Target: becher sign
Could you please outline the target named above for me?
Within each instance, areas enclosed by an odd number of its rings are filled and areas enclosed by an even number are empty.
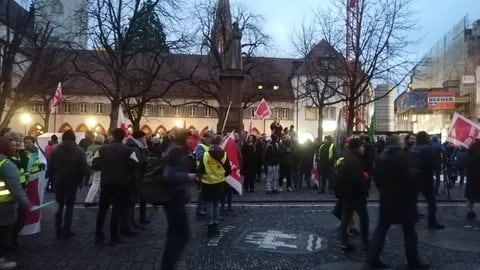
[[[443,91],[430,91],[432,92],[428,92],[427,99],[427,109],[432,110],[455,110],[455,93]]]

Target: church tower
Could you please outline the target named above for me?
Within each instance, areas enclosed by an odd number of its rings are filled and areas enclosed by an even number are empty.
[[[228,43],[232,37],[232,20],[230,8],[229,0],[218,0],[216,8],[215,17],[213,26],[211,34],[212,46],[211,50],[214,55],[218,56],[221,61],[222,69],[226,68],[225,67],[225,55],[228,50]]]
[[[34,2],[35,14],[35,27],[44,28],[48,25],[53,29],[51,41],[59,46],[69,45],[79,49],[85,49],[87,45],[87,35],[84,33],[88,26],[87,9],[87,0],[37,0]]]

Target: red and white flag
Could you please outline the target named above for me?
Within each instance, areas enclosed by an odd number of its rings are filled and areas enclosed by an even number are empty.
[[[263,97],[257,108],[255,113],[256,115],[259,119],[263,119],[270,116],[271,114],[270,108],[269,107],[264,98]]]
[[[45,176],[45,171],[40,171],[29,176],[26,182],[26,190],[27,196],[31,202],[35,205],[42,205],[44,198],[44,193],[46,185]],[[22,235],[28,235],[35,234],[41,231],[41,221],[42,211],[38,210],[36,211],[26,211],[23,223],[23,227],[20,233]]]
[[[461,115],[457,113],[454,113],[449,129],[447,139],[457,145],[461,145],[468,148],[472,144],[475,139],[480,137],[480,126]]]
[[[51,111],[55,108],[61,103],[63,98],[62,93],[61,82],[59,82],[54,94],[55,95],[51,98],[50,103]]]
[[[224,141],[222,144],[222,147],[226,153],[230,162],[231,168],[231,174],[224,180],[242,196],[243,188],[240,172],[240,166],[237,147],[235,141],[234,132],[232,132]]]
[[[120,128],[124,130],[125,132],[125,137],[129,137],[130,135],[130,133],[128,127],[128,123],[127,119],[124,114],[122,108],[122,106],[119,106],[119,109],[117,123],[117,128]]]

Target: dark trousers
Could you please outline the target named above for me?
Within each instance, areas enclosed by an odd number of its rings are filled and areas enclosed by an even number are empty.
[[[190,237],[189,223],[186,209],[183,203],[175,202],[166,202],[163,206],[167,219],[168,227],[166,240],[162,260],[162,270],[171,270],[175,269],[177,262],[185,247]]]
[[[279,169],[279,177],[278,181],[279,183],[279,187],[281,187],[283,183],[283,178],[286,178],[287,180],[287,187],[291,187],[292,177],[292,170],[290,166],[284,164],[280,164]]]
[[[353,217],[354,212],[358,213],[360,225],[360,230],[362,241],[365,246],[368,246],[369,219],[368,215],[366,198],[358,198],[360,199],[346,200],[342,200],[341,205],[342,203],[342,218],[340,226],[342,242],[342,245],[348,245],[348,231],[349,225]]]
[[[254,186],[255,176],[256,172],[251,169],[249,169],[250,171],[247,170],[244,174],[244,188],[247,192],[248,190],[252,191],[254,190]]]
[[[128,222],[130,216],[129,213],[131,199],[130,194],[129,186],[127,185],[125,186],[108,183],[101,186],[99,206],[96,223],[96,232],[102,232],[105,220],[106,215],[111,204],[112,206],[112,210],[110,228],[111,237],[114,238],[118,237],[118,231],[121,218],[122,220],[122,225],[125,221],[125,218]]]
[[[58,202],[59,206],[57,213],[55,215],[55,226],[57,233],[64,231],[70,231],[72,223],[74,205],[76,197],[76,194],[78,186],[72,183],[55,183],[55,191],[56,201]],[[65,206],[65,216],[63,219],[63,212]]]
[[[134,223],[134,219],[135,215],[134,213],[135,211],[135,206],[138,201],[139,205],[139,221],[141,222],[146,220],[146,201],[141,194],[133,194],[133,200],[130,212],[131,214],[130,222]]]
[[[26,214],[26,209],[19,205],[17,209],[17,219],[15,224],[11,226],[7,235],[6,245],[9,246],[14,246],[18,245],[18,237],[20,233],[20,232],[24,226],[24,222]]]
[[[378,260],[384,246],[386,236],[391,226],[389,222],[381,219],[377,225],[373,233],[371,241],[368,249],[367,260],[370,262],[374,262]],[[414,264],[418,262],[417,233],[415,229],[415,222],[401,224],[403,231],[405,250],[408,264]]]
[[[3,257],[4,250],[5,248],[5,244],[7,236],[9,229],[10,226],[6,226],[0,225],[0,258]]]
[[[441,167],[438,167],[433,170],[435,185],[435,192],[437,193],[439,192],[440,184]]]
[[[229,184],[225,184],[224,196],[222,196],[221,203],[222,209],[226,203],[228,207],[230,209],[231,209],[233,200],[233,192],[232,188]]]
[[[327,184],[327,180],[328,182],[328,190],[330,193],[333,192],[333,184],[331,180],[331,176],[333,169],[331,165],[327,164],[321,164],[319,170],[321,183],[320,190],[321,188],[321,192],[325,192]]]
[[[423,195],[427,203],[428,209],[428,222],[431,223],[435,223],[436,221],[436,203],[435,199],[434,188],[432,184],[426,184],[421,187],[420,191]]]

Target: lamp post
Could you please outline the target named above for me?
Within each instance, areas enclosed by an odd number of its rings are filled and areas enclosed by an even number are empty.
[[[31,120],[31,116],[27,113],[25,113],[21,115],[21,121],[24,125],[24,135],[28,135],[26,134],[27,132],[27,126],[30,122]]]

